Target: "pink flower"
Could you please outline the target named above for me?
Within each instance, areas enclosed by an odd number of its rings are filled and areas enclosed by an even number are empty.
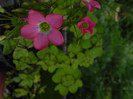
[[[19,19],[26,21],[28,21],[28,17],[22,17]]]
[[[101,5],[96,1],[92,0],[85,0],[87,1],[81,0],[88,8],[88,9],[91,13],[94,9],[93,7],[95,7],[101,9]]]
[[[83,34],[87,33],[87,32],[91,34],[93,33],[93,28],[97,25],[91,20],[90,19],[87,15],[84,19],[83,17],[83,20],[79,22],[78,21],[78,26],[82,31]]]
[[[24,38],[29,39],[33,39],[33,44],[35,48],[35,49],[39,50],[43,50],[47,48],[49,43],[49,40],[52,44],[57,45],[61,45],[65,42],[64,41],[63,37],[61,33],[58,29],[58,28],[62,26],[63,22],[63,16],[58,14],[50,14],[45,17],[40,13],[36,11],[31,9],[30,11],[29,9],[28,16],[28,24],[22,27],[21,30],[21,34]]]

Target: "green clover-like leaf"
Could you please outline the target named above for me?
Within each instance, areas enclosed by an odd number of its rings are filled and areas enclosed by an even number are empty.
[[[69,91],[72,93],[76,93],[76,92],[78,89],[79,88],[75,85],[73,85],[69,87]]]
[[[43,61],[39,61],[37,64],[37,65],[41,65],[42,68],[45,72],[48,68],[44,62]]]
[[[28,55],[28,51],[26,49],[18,47],[16,47],[14,52],[13,55],[14,60],[15,59],[19,59],[23,57],[27,57]]]
[[[89,39],[85,39],[87,40],[82,40],[81,43],[81,45],[83,49],[87,49],[92,47],[92,45]]]
[[[59,93],[63,96],[67,95],[68,91],[69,90],[62,85],[60,84],[55,87],[55,91],[59,90]]]
[[[26,90],[21,88],[19,89],[15,89],[15,94],[14,92],[15,96],[19,97],[26,96],[29,92]]]
[[[80,70],[76,69],[71,68],[73,67],[68,66],[61,69],[58,69],[54,75],[53,75],[52,79],[55,83],[59,83],[60,84],[55,87],[56,92],[58,89],[61,95],[66,95],[68,91],[68,89],[71,93],[75,93],[77,91],[78,87],[81,87],[82,86],[82,82],[79,80],[81,76],[81,74]]]

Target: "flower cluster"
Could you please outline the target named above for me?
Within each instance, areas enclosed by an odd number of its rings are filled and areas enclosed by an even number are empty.
[[[61,45],[65,42],[64,41],[63,37],[61,33],[58,29],[59,28],[62,26],[63,22],[63,16],[58,14],[50,14],[45,17],[39,12],[36,11],[32,9],[28,11],[28,17],[22,17],[21,19],[29,22],[28,23],[28,24],[22,27],[21,32],[21,34],[24,38],[29,39],[33,39],[33,44],[35,48],[35,49],[39,50],[43,50],[47,48],[49,43],[49,41],[53,44],[59,46],[57,45]],[[93,28],[94,28],[96,24],[87,16],[86,17],[85,16],[81,22],[78,22],[78,26],[81,30],[83,34],[88,33],[93,33]],[[92,0],[85,0],[87,1],[81,0],[88,8],[88,9],[90,12],[94,10],[93,7],[99,8],[99,9],[101,8],[100,4],[96,1]],[[39,2],[42,0],[37,0],[35,1]]]
[[[83,20],[80,22],[78,22],[78,26],[82,31],[83,34],[87,33],[87,32],[91,34],[92,32],[93,34],[93,28],[94,28],[96,24],[92,21],[91,20],[87,15],[84,19],[83,17]],[[85,0],[87,1],[81,0],[87,7],[90,12],[91,12],[95,9],[93,7],[99,8],[100,9],[101,8],[100,4],[96,1],[92,0]]]

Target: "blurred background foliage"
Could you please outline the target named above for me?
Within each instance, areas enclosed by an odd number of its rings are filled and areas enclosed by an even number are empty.
[[[70,94],[68,97],[70,98],[68,99],[133,99],[133,29],[132,31],[133,25],[133,9],[132,4],[133,6],[133,0],[99,0],[100,4],[102,4],[102,10],[98,11],[97,11],[99,22],[101,26],[101,30],[103,30],[103,45],[104,49],[103,56],[95,60],[95,63],[88,68],[81,68],[82,74],[82,78],[84,86],[74,95]]]
[[[99,58],[95,59],[94,63],[93,65],[89,65],[89,67],[87,68],[80,67],[81,73],[82,71],[82,76],[81,78],[83,82],[83,86],[79,89],[77,93],[73,94],[68,93],[67,98],[70,99],[133,99],[133,44],[133,33],[132,29],[133,25],[133,0],[98,0],[102,7],[101,11],[96,9],[95,10],[93,14],[98,18],[91,17],[91,13],[87,13],[91,18],[94,18],[95,22],[98,21],[97,23],[96,30],[97,32],[102,33],[103,43],[103,55]],[[55,84],[51,81],[52,74],[51,74],[47,72],[41,72],[41,83],[39,84],[37,83],[40,82],[40,76],[38,72],[41,69],[38,67],[33,74],[29,75],[30,71],[21,71],[17,72],[18,76],[13,79],[11,78],[7,78],[13,80],[11,81],[6,82],[9,83],[13,81],[18,82],[21,80],[25,82],[21,82],[21,87],[25,87],[26,91],[22,89],[17,89],[14,94],[16,94],[16,96],[21,96],[26,95],[28,92],[31,98],[29,99],[34,99],[31,97],[35,97],[31,94],[37,93],[31,88],[33,77],[35,79],[34,84],[35,82],[34,87],[42,86],[39,90],[41,94],[36,97],[36,99],[53,99],[53,97],[56,99],[60,99],[61,97],[58,93],[54,91]],[[53,13],[61,13],[65,15],[67,13],[72,13],[67,4],[71,3],[73,3],[68,0],[65,1],[69,3],[64,3],[65,7],[64,9],[60,3],[64,0],[57,0],[57,5],[59,2],[59,6],[60,5],[58,9],[53,10]],[[78,15],[78,18],[82,16],[83,12],[86,13],[87,9],[83,9],[87,7],[83,7],[82,9],[78,10],[74,10],[74,14],[76,12],[78,12],[69,18],[77,17]],[[39,7],[34,5],[37,11],[41,11],[48,12],[44,14],[48,14],[49,10],[49,5],[45,5],[43,6],[45,7],[40,9],[40,5]],[[8,86],[8,89],[13,92],[15,88],[19,86],[15,83],[13,83]],[[11,93],[12,98],[7,98],[10,99],[18,99],[13,97],[14,95]],[[73,0],[75,4],[81,0]],[[74,20],[71,22],[76,23],[80,20]],[[21,17],[28,16],[21,13],[19,14],[23,16]],[[30,93],[26,90],[29,89],[33,91]],[[31,68],[26,65],[25,64],[25,68],[29,67],[31,71]],[[12,22],[15,22],[16,18],[14,18]],[[29,8],[24,8],[29,10],[31,6],[30,5]],[[60,8],[64,10],[63,11],[59,10]],[[24,99],[28,99],[25,97],[21,98]],[[56,4],[53,9],[56,8]],[[17,10],[22,10],[23,12],[23,9],[19,9]],[[35,62],[36,59],[32,60]],[[13,75],[14,73],[9,72]],[[28,87],[24,86],[27,84]],[[18,94],[20,92],[23,94]],[[24,0],[22,1],[26,1],[28,0]],[[47,9],[43,8],[47,7]],[[66,24],[64,24],[65,28]],[[25,24],[25,22],[22,23]],[[27,75],[27,77],[24,76]],[[16,11],[15,9],[14,12]]]

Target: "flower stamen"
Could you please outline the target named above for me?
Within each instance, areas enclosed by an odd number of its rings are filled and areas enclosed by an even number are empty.
[[[89,24],[87,22],[83,22],[82,25],[83,28],[85,29],[89,27]]]
[[[47,22],[43,22],[39,24],[39,28],[41,32],[45,33],[49,32],[51,28],[49,24]]]

